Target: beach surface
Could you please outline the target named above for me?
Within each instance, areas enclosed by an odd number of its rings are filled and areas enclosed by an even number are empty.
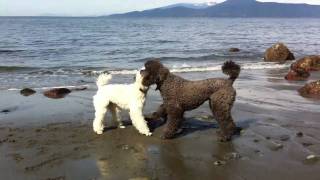
[[[299,180],[303,179],[320,180],[320,115],[319,100],[307,99],[300,97],[296,90],[306,82],[296,82],[288,83],[283,78],[288,69],[280,69],[244,70],[234,86],[237,90],[237,99],[232,112],[234,118],[237,125],[243,128],[240,135],[233,138],[231,142],[224,143],[218,142],[216,132],[219,128],[216,122],[212,117],[207,103],[195,110],[185,114],[185,121],[183,125],[183,132],[173,140],[162,140],[160,137],[163,127],[156,127],[152,136],[148,137],[141,135],[132,127],[127,113],[123,113],[123,119],[128,126],[124,129],[118,129],[110,120],[110,114],[106,119],[106,131],[101,135],[96,135],[92,129],[92,121],[94,117],[94,110],[92,104],[92,97],[97,89],[92,82],[86,90],[73,92],[62,99],[50,99],[42,95],[40,88],[35,95],[27,97],[20,95],[18,90],[1,90],[0,97],[0,165],[1,179],[123,179],[224,179],[241,180],[286,179]],[[154,111],[161,102],[161,97],[152,87],[149,92],[145,110],[146,114]],[[197,73],[178,73],[184,77],[190,79],[200,79],[212,77],[225,77],[220,71]],[[120,78],[115,77],[114,82],[131,82],[133,77],[129,76]],[[315,73],[310,80],[318,79],[320,75]]]

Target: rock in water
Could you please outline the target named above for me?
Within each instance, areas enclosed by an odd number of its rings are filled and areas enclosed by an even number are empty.
[[[307,79],[310,75],[309,71],[320,71],[320,56],[314,55],[310,56],[307,56],[298,60],[291,65],[290,70],[286,76],[285,75],[285,79],[290,80],[307,80]]]
[[[70,90],[66,88],[56,88],[46,91],[43,93],[46,97],[54,99],[64,98],[67,94],[71,93],[71,90]]]
[[[239,52],[241,50],[238,48],[231,48],[230,47],[229,52]]]
[[[307,71],[301,70],[303,69],[294,70],[290,69],[290,70],[286,76],[285,77],[286,80],[293,81],[304,81],[308,79],[310,75],[311,74]]]
[[[313,82],[307,84],[303,87],[298,90],[298,92],[299,92],[301,96],[305,97],[314,98],[320,98],[320,80]]]
[[[21,95],[25,96],[29,96],[34,94],[37,92],[34,90],[29,88],[25,88],[21,90],[20,93]]]
[[[307,56],[302,58],[295,62],[291,65],[291,69],[294,70],[301,69],[305,71],[320,71],[320,55],[310,55],[312,56]]]
[[[264,57],[264,61],[271,62],[283,62],[289,60],[294,60],[295,58],[292,52],[282,43],[278,43],[274,45],[266,50]]]

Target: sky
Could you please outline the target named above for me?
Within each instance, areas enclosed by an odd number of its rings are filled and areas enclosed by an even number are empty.
[[[142,10],[154,8],[182,2],[190,3],[217,2],[222,2],[223,0],[167,0],[0,0],[0,16],[31,16],[48,15],[71,16],[90,16],[107,15],[116,13],[120,13],[138,10]],[[320,0],[258,0],[265,2],[274,2],[297,3],[320,4]]]

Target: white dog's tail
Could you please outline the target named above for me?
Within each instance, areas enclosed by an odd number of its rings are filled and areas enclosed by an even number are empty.
[[[99,88],[107,84],[108,84],[108,82],[112,79],[112,75],[110,74],[101,74],[97,79],[96,83],[98,87]]]

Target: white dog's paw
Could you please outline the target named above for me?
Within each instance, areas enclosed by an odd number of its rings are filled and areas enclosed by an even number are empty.
[[[150,132],[145,132],[147,133],[142,133],[147,136],[152,136],[152,133]]]
[[[95,130],[95,133],[99,135],[103,134],[103,130]]]
[[[123,129],[127,127],[123,125],[122,125],[117,126],[121,129]]]
[[[93,129],[95,133],[100,135],[103,134],[104,127],[94,127]]]

